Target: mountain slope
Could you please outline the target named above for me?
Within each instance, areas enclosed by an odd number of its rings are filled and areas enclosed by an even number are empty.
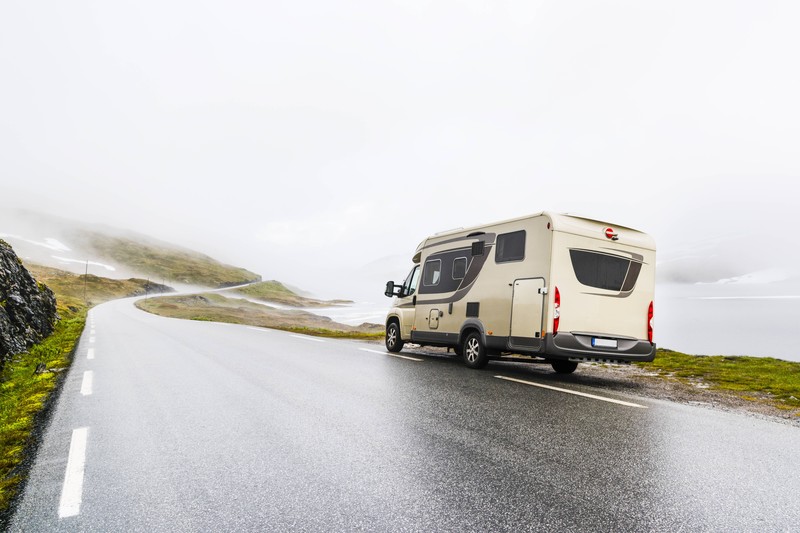
[[[0,237],[12,244],[20,257],[27,262],[65,270],[78,274],[84,274],[88,267],[89,273],[122,279],[131,278],[148,278],[152,281],[167,283],[181,283],[211,287],[226,287],[262,280],[259,275],[242,268],[222,263],[207,255],[133,232],[121,230],[97,224],[92,224],[59,218],[45,214],[13,209],[0,209]]]

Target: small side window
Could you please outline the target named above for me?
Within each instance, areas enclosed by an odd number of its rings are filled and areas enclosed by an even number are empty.
[[[435,286],[439,284],[441,277],[441,273],[442,261],[438,259],[426,261],[423,273],[423,285],[428,286]]]
[[[498,263],[523,260],[525,255],[525,246],[526,234],[524,230],[498,235],[496,248],[495,261]]]
[[[454,259],[453,265],[452,278],[455,280],[459,280],[464,279],[467,269],[467,259],[464,257],[459,257]]]
[[[412,269],[412,270],[404,282],[403,287],[402,296],[408,296],[413,295],[416,291],[418,281],[419,277],[420,269],[419,264]]]

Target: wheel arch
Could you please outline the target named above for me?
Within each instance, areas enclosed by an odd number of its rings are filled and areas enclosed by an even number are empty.
[[[476,319],[467,319],[462,325],[460,329],[458,341],[459,345],[463,344],[464,340],[469,333],[473,331],[477,331],[480,334],[483,345],[486,346],[486,332],[482,322]]]

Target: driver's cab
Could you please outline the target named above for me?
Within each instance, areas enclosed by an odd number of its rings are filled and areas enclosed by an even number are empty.
[[[419,281],[421,269],[420,264],[416,264],[400,286],[391,281],[387,283],[385,295],[397,297],[389,314],[389,321],[395,316],[399,321],[399,326],[402,340],[406,341],[410,340],[411,332],[415,317],[416,293]]]

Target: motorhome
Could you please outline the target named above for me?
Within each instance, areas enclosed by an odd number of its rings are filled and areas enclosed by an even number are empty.
[[[470,368],[483,368],[491,358],[520,353],[525,360],[548,363],[559,373],[572,373],[580,362],[627,363],[633,361],[652,361],[657,348],[653,341],[653,304],[655,288],[655,242],[649,235],[627,227],[571,215],[544,212],[482,226],[445,232],[428,237],[417,248],[410,273],[401,284],[388,281],[384,295],[395,298],[386,320],[385,347],[391,352],[400,352],[405,343],[452,348]]]

